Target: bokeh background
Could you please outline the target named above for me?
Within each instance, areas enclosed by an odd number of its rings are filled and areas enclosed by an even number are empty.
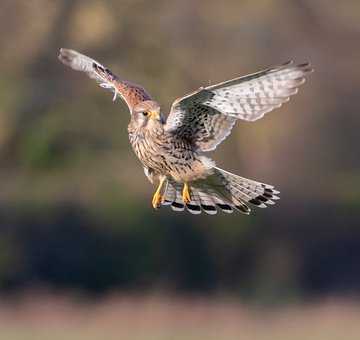
[[[1,339],[216,339],[360,339],[360,293],[360,174],[359,169],[360,1],[297,0],[225,1],[155,1],[128,0],[116,1],[2,0],[0,6],[0,323]],[[164,208],[155,212],[150,205],[153,190],[129,146],[126,129],[130,114],[123,103],[111,101],[111,95],[86,77],[63,66],[56,58],[60,47],[76,49],[102,62],[123,78],[142,84],[161,104],[166,114],[174,99],[201,86],[225,80],[293,59],[298,62],[311,61],[316,71],[290,102],[254,124],[239,122],[231,136],[213,155],[219,166],[244,176],[276,185],[282,192],[280,203],[272,208],[255,212],[250,217],[241,215],[193,216]]]

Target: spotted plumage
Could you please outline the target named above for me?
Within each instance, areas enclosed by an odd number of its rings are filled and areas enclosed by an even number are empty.
[[[215,149],[230,133],[237,120],[255,121],[287,101],[305,81],[305,76],[312,71],[308,63],[295,65],[291,62],[249,75],[207,87],[203,87],[175,101],[167,118],[160,112],[160,107],[142,87],[120,79],[109,70],[96,61],[73,50],[61,49],[59,57],[62,62],[76,70],[85,72],[92,78],[97,80],[103,88],[109,89],[114,93],[113,100],[119,95],[129,107],[131,117],[128,129],[130,143],[135,153],[143,165],[145,174],[152,183],[160,182],[151,202],[155,208],[168,204],[174,211],[182,211],[186,209],[193,214],[204,212],[211,215],[216,214],[218,210],[228,213],[236,211],[246,214],[250,213],[250,204],[262,208],[275,203],[279,193],[273,186],[238,176],[219,168],[204,153]]]

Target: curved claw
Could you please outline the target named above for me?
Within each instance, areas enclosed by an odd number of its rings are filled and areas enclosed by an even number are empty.
[[[152,204],[155,210],[156,209],[160,208],[161,204],[163,203],[164,197],[161,192],[162,192],[162,188],[164,183],[166,179],[167,178],[161,178],[158,187],[153,196],[152,203]]]
[[[184,185],[182,193],[182,197],[183,201],[185,204],[189,204],[191,200],[191,196],[189,187],[186,181],[184,184]]]
[[[163,203],[163,199],[164,197],[159,192],[155,192],[155,193],[152,200],[152,205],[154,209],[156,209],[160,208],[162,203]]]

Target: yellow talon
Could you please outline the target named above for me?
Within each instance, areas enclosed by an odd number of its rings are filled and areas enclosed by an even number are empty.
[[[186,204],[190,203],[191,199],[191,196],[189,187],[187,183],[185,181],[182,193],[182,198],[184,203]]]
[[[156,192],[153,197],[152,202],[153,208],[156,209],[160,208],[161,205],[163,201],[163,196],[161,194]]]
[[[164,197],[163,196],[161,193],[162,187],[165,180],[165,178],[163,179],[161,179],[158,187],[153,196],[152,202],[152,206],[156,209],[160,208],[160,207],[163,202]]]

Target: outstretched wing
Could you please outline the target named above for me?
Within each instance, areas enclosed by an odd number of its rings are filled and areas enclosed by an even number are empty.
[[[308,63],[293,65],[292,61],[287,63],[252,74],[200,89],[175,101],[172,105],[166,125],[166,129],[191,142],[201,151],[211,151],[229,135],[237,119],[249,121],[254,121],[261,118],[267,113],[287,102],[291,96],[297,93],[298,87],[304,83],[306,74],[313,71]]]
[[[61,48],[60,51],[59,58],[61,62],[75,70],[85,72],[90,78],[94,79],[99,83],[101,87],[111,90],[114,94],[113,101],[115,101],[118,95],[125,101],[131,113],[134,106],[140,102],[151,99],[150,95],[146,92],[144,88],[128,81],[121,80],[108,69],[93,59],[73,50]]]

